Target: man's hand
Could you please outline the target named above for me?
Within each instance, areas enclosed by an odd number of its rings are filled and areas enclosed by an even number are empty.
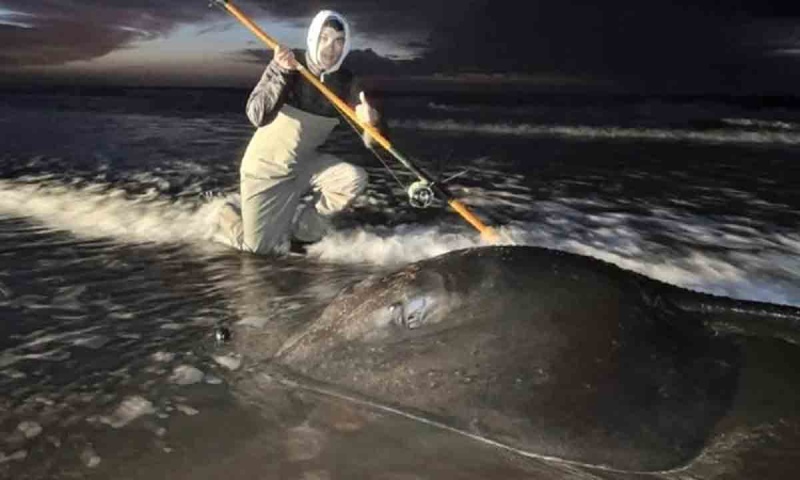
[[[368,124],[376,127],[379,120],[379,115],[377,111],[369,105],[363,91],[359,95],[359,100],[360,102],[355,108],[356,117],[360,122]],[[375,141],[367,131],[364,131],[362,135],[362,139],[366,147],[372,149],[374,146]]]
[[[279,66],[285,70],[296,70],[298,67],[298,63],[296,59],[292,50],[282,46],[278,44],[278,46],[274,53],[274,59]]]
[[[369,105],[363,91],[359,95],[360,103],[355,108],[356,115],[359,121],[375,126],[379,119],[379,115],[377,111]]]

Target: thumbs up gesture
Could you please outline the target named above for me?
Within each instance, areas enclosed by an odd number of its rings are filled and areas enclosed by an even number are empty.
[[[379,116],[378,112],[373,108],[369,104],[363,91],[361,91],[359,95],[359,102],[355,108],[356,117],[357,117],[359,121],[375,126],[378,122]]]

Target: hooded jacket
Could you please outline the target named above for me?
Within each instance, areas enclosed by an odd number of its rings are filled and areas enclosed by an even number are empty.
[[[341,14],[328,10],[323,10],[316,15],[309,28],[307,39],[307,51],[293,50],[296,59],[313,73],[337,95],[350,105],[358,103],[359,86],[352,73],[341,66],[350,49],[350,32],[349,25]],[[271,122],[285,103],[311,114],[329,117],[339,117],[336,108],[312,85],[303,79],[298,71],[281,68],[273,58],[266,68],[260,80],[249,97],[246,109],[248,117],[254,126],[261,127]],[[342,53],[337,63],[328,70],[323,71],[319,65],[316,57],[319,38],[323,23],[330,18],[335,18],[344,25],[345,41]]]

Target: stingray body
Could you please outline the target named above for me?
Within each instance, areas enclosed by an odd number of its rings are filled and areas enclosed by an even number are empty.
[[[742,354],[733,336],[716,334],[707,320],[727,310],[752,323],[756,315],[786,324],[800,317],[794,309],[739,302],[685,291],[588,257],[532,247],[492,247],[459,251],[416,263],[391,274],[363,281],[341,293],[317,319],[284,344],[274,359],[277,364],[309,380],[318,381],[403,412],[407,412],[522,453],[605,468],[634,471],[659,471],[681,467],[700,453],[716,423],[728,412],[737,390]]]

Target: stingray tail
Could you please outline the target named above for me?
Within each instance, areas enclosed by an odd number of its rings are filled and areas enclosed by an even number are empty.
[[[738,300],[726,297],[694,292],[688,290],[678,289],[669,295],[673,303],[682,310],[699,314],[708,326],[719,332],[730,332],[754,336],[776,337],[800,345],[800,308],[761,302]]]

